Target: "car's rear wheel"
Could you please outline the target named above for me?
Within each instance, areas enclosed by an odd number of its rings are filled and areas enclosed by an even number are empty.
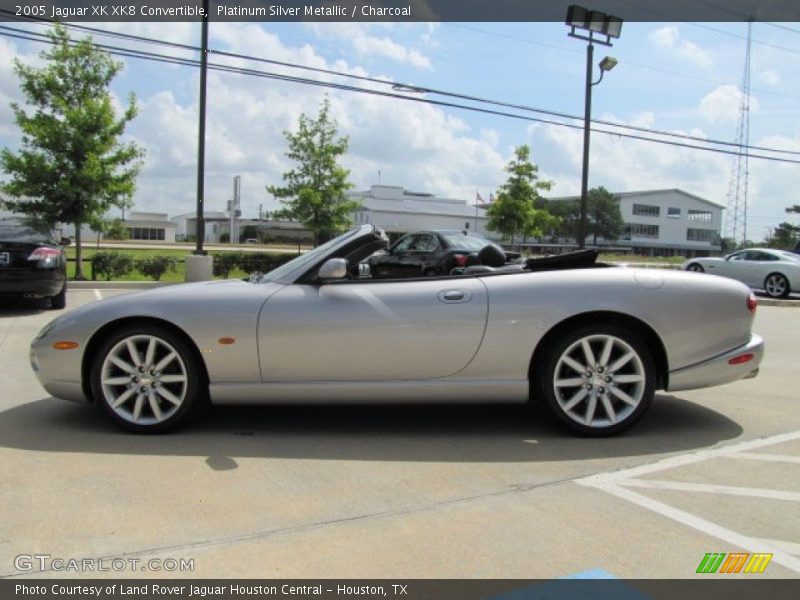
[[[95,355],[91,368],[91,384],[94,397],[106,414],[120,427],[138,433],[161,433],[173,428],[183,421],[200,402],[203,378],[190,348],[182,337],[167,329],[156,326],[144,325],[124,328],[109,337]]]
[[[692,263],[687,266],[687,271],[702,273],[704,272],[704,270],[703,266],[698,263]]]
[[[64,309],[66,306],[66,296],[67,286],[66,281],[60,292],[54,296],[50,297],[50,303],[51,309]]]
[[[652,354],[638,335],[624,327],[598,324],[580,327],[559,338],[550,348],[542,368],[538,372],[537,391],[554,415],[567,427],[584,435],[605,436],[616,434],[630,427],[641,417],[651,404],[655,393],[656,368]]]
[[[791,290],[787,278],[783,275],[779,273],[773,273],[768,275],[764,283],[764,288],[768,296],[775,298],[782,298],[788,296]]]

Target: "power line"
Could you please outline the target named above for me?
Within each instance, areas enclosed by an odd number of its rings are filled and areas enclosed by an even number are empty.
[[[238,53],[209,49],[211,53],[229,57],[341,77],[382,85],[388,85],[412,88],[418,91],[475,102],[541,114],[566,119],[582,119],[576,115],[484,98],[471,95],[424,87],[420,87],[392,81],[282,61]],[[594,123],[637,132],[730,147],[741,149],[737,143],[643,127],[599,119],[592,119]],[[195,51],[200,51],[199,47],[151,38],[68,23],[67,26],[81,30],[139,42],[162,45]],[[748,150],[800,156],[800,152],[759,146],[748,146]],[[49,21],[40,18],[35,20],[44,23]],[[18,21],[27,19],[14,16]]]
[[[311,79],[300,77],[216,63],[209,63],[207,68],[218,71],[341,90],[409,101],[425,104],[452,108],[569,128],[579,130],[584,128],[580,125],[451,102],[409,96],[391,92]],[[116,55],[194,67],[199,67],[200,61],[195,59],[183,58],[93,42],[95,46]],[[697,145],[592,127],[593,132],[625,138],[730,155],[739,155],[739,151]],[[52,41],[44,34],[0,26],[0,35],[53,45]],[[750,158],[793,164],[800,164],[800,160],[753,154],[749,154]],[[488,101],[503,106],[525,110],[530,108],[510,104]],[[481,100],[470,96],[448,93],[446,94],[460,99]],[[799,154],[795,152],[763,148],[768,152]],[[614,127],[630,129],[632,126],[618,125],[611,122],[601,122]],[[577,117],[560,113],[552,113],[553,115],[576,120]],[[657,132],[643,128],[646,132],[658,135],[679,135]],[[711,143],[703,138],[696,138],[705,143]],[[385,84],[384,80],[375,80]]]

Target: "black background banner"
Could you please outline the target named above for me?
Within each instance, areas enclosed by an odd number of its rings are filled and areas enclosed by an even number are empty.
[[[752,575],[724,578],[713,576],[709,579],[677,580],[566,579],[554,580],[316,580],[184,580],[143,580],[19,579],[13,578],[0,580],[0,598],[7,600],[35,599],[42,600],[127,600],[137,599],[186,600],[253,600],[269,598],[281,598],[285,600],[351,600],[356,599],[377,600],[382,598],[410,600],[702,600],[718,599],[723,600],[758,599],[780,600],[800,598],[800,580],[771,580]]]
[[[342,21],[359,22],[382,21],[413,22],[564,22],[568,5],[576,4],[630,21],[658,22],[671,21],[711,22],[772,21],[792,22],[800,21],[800,1],[795,0],[463,0],[208,0],[209,21]],[[75,22],[121,21],[198,21],[202,19],[204,0],[0,0],[0,20],[7,21],[27,17]]]

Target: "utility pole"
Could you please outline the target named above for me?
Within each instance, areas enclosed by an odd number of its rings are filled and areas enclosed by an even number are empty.
[[[206,105],[207,73],[208,35],[209,0],[203,0],[204,15],[202,23],[201,46],[201,60],[199,104],[198,147],[197,188],[196,223],[196,255],[205,255],[203,248],[205,233],[204,204],[204,179],[205,145]]]

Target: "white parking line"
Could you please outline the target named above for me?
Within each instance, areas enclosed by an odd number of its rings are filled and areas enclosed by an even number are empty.
[[[103,298],[103,296],[99,289],[95,289],[97,288],[93,289],[94,295],[96,300],[102,300]]]
[[[800,574],[800,559],[767,542],[744,535],[701,518],[695,515],[641,495],[611,483],[598,483],[596,484],[584,484],[601,490],[666,517],[691,528],[753,553],[769,553],[773,554],[772,561]]]
[[[742,452],[730,456],[727,458],[742,458],[762,461],[773,462],[796,463],[800,464],[800,456],[786,455],[756,453]]]
[[[800,552],[800,544],[791,541],[760,539],[744,535],[680,509],[632,491],[632,487],[743,496],[788,501],[800,501],[800,493],[796,492],[745,487],[643,479],[635,479],[638,477],[702,462],[710,459],[722,457],[733,459],[764,460],[795,463],[800,461],[800,456],[760,454],[751,451],[800,439],[800,430],[773,436],[666,458],[650,464],[606,473],[601,473],[577,480],[576,483],[603,491],[701,532],[754,553],[772,553],[772,561],[800,574],[800,558],[791,555]]]
[[[656,480],[632,479],[618,480],[615,484],[626,487],[632,487],[667,490],[683,491],[729,495],[791,501],[800,501],[800,493],[796,492],[747,487],[692,483]]]

